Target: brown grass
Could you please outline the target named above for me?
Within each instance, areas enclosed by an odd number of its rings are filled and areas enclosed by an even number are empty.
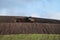
[[[60,24],[55,24],[43,23],[0,23],[0,34],[34,34],[32,33],[39,34],[60,34]]]

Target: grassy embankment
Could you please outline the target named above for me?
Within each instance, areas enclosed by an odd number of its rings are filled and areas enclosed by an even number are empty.
[[[0,40],[60,40],[60,35],[58,34],[15,34],[17,35],[13,34],[11,35],[0,35]]]

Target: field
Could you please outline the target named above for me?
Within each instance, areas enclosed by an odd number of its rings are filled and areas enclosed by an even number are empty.
[[[43,23],[0,23],[0,34],[60,34],[60,24],[55,24]]]
[[[58,34],[13,34],[9,35],[0,35],[0,40],[60,40],[60,35]]]
[[[56,24],[42,23],[0,23],[0,40],[60,40],[60,24]]]

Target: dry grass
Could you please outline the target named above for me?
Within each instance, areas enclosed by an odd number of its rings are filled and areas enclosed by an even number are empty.
[[[0,23],[0,34],[35,34],[33,33],[38,34],[60,34],[60,24],[55,24],[43,23]]]

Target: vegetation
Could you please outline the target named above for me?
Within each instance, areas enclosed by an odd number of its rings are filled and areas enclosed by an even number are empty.
[[[0,35],[0,40],[60,40],[60,35],[58,34],[13,34],[9,35]]]

